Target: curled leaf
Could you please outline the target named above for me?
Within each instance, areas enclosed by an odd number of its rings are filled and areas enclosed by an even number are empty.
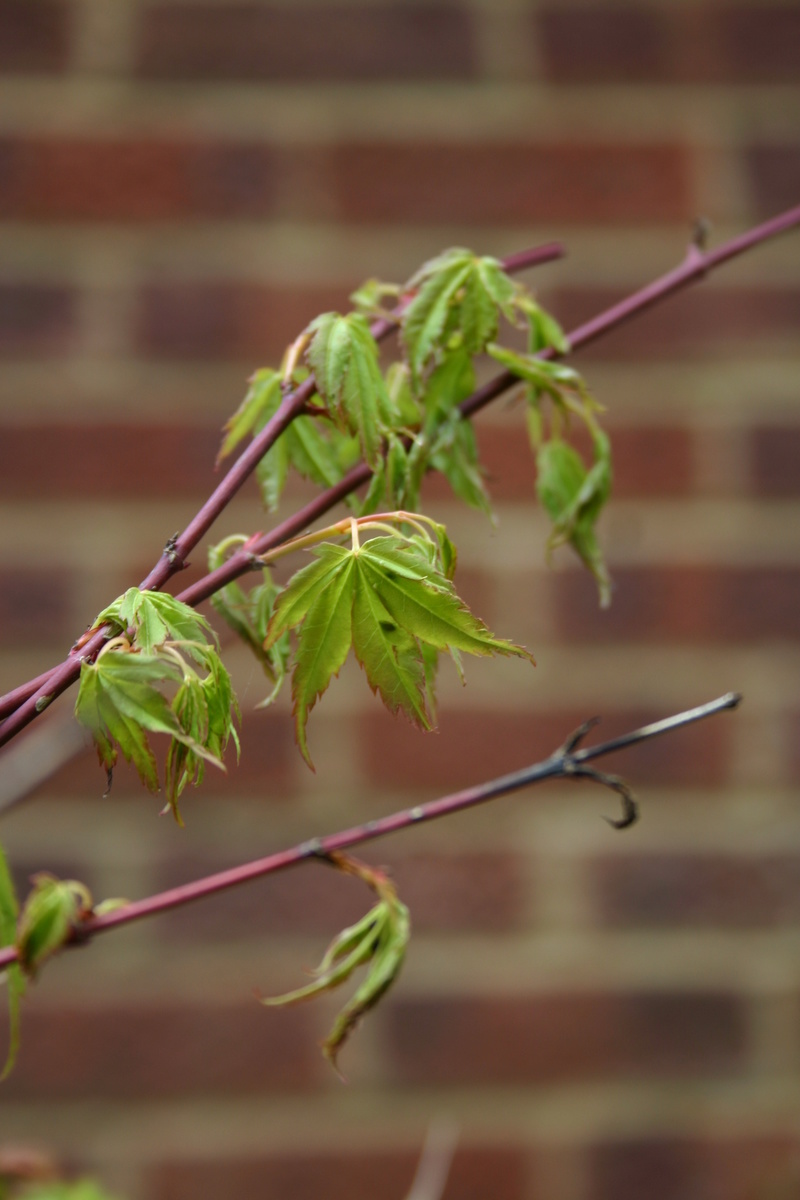
[[[46,873],[41,873],[33,877],[33,889],[25,901],[18,923],[17,944],[20,965],[29,977],[34,977],[43,961],[54,954],[72,939],[82,919],[92,913],[92,899],[89,890],[83,883],[73,880],[60,880]]]
[[[404,960],[410,934],[410,919],[408,910],[398,898],[395,888],[385,875],[346,855],[332,853],[327,860],[338,869],[361,878],[379,897],[377,904],[355,924],[340,932],[330,944],[320,964],[313,973],[316,977],[310,984],[278,997],[260,999],[265,1006],[282,1006],[304,1001],[333,990],[346,981],[358,967],[367,965],[367,974],[353,996],[339,1013],[329,1034],[322,1044],[323,1054],[340,1075],[337,1062],[339,1052],[366,1012],[376,1005],[397,977]]]

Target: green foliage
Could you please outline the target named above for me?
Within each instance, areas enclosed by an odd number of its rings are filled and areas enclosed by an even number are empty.
[[[416,387],[428,365],[439,361],[450,348],[462,347],[470,355],[480,353],[497,334],[499,311],[512,321],[516,319],[515,301],[518,289],[495,258],[478,256],[462,248],[452,248],[425,263],[408,282],[405,290],[416,292],[402,318],[402,339]]]
[[[394,888],[385,875],[343,855],[330,855],[333,865],[364,880],[379,896],[378,903],[354,925],[343,930],[332,941],[318,967],[312,972],[316,977],[312,983],[279,997],[261,999],[266,1006],[283,1006],[303,1001],[333,990],[348,980],[358,967],[368,965],[367,974],[355,993],[338,1015],[330,1032],[322,1045],[323,1054],[338,1073],[337,1061],[339,1052],[364,1015],[378,1002],[396,979],[404,960],[410,934],[410,919],[407,907],[400,901]]]
[[[343,316],[337,313],[326,313],[315,319],[306,329],[311,338],[307,351],[307,359],[313,370],[317,389],[337,427],[342,431],[357,436],[363,457],[375,469],[380,465],[384,437],[395,428],[397,416],[379,366],[377,346],[365,317],[358,312]]]
[[[19,1013],[21,1000],[25,989],[25,979],[19,964],[13,963],[8,966],[3,974],[8,996],[9,1022],[8,1050],[3,1071],[0,1079],[5,1078],[13,1067],[19,1047],[20,1031]],[[17,929],[18,903],[15,890],[4,852],[0,846],[0,947],[15,944]]]
[[[305,734],[309,712],[343,664],[351,646],[371,685],[392,713],[401,712],[420,728],[431,729],[430,669],[427,673],[423,647],[456,655],[462,651],[476,655],[507,654],[530,657],[524,649],[494,637],[457,596],[450,579],[454,565],[454,551],[442,527],[431,522],[432,532],[412,519],[413,533],[405,534],[386,525],[387,519],[408,521],[408,514],[390,514],[362,525],[362,529],[384,529],[387,533],[360,544],[358,522],[351,520],[352,542],[350,548],[327,543],[314,548],[315,561],[297,572],[277,600],[266,638],[267,648],[292,628],[299,638],[292,679],[297,742],[307,762],[312,765]]]
[[[42,962],[62,948],[72,937],[80,921],[92,911],[92,898],[86,886],[75,880],[61,880],[42,872],[32,879],[33,889],[27,898],[20,915],[17,932],[17,944],[20,965],[28,976],[35,976]]]
[[[245,643],[259,661],[266,676],[273,684],[272,691],[258,707],[264,707],[273,702],[279,692],[288,669],[290,650],[288,633],[265,650],[264,644],[275,601],[280,590],[273,581],[270,570],[264,567],[261,574],[261,582],[246,592],[237,581],[229,582],[211,598],[212,605],[230,627]],[[232,537],[209,549],[208,562],[210,571],[221,566],[230,550],[245,543],[248,537],[242,535]]]
[[[132,587],[99,614],[94,623],[95,627],[107,623],[115,625],[120,633],[124,633],[129,627],[133,629],[133,644],[137,650],[149,656],[169,639],[184,646],[188,653],[201,656],[208,635],[216,642],[214,633],[204,617],[168,593],[155,591],[142,591],[138,588]]]
[[[15,1200],[116,1200],[112,1195],[90,1178],[69,1182],[57,1180],[29,1184],[20,1191],[14,1193]],[[0,1192],[0,1199],[4,1194]]]
[[[595,414],[598,407],[578,373],[562,364],[543,360],[534,354],[522,355],[491,344],[487,350],[495,359],[528,384],[528,428],[536,459],[536,488],[539,499],[553,522],[547,546],[548,553],[561,544],[569,543],[597,581],[601,607],[610,604],[611,584],[596,532],[596,523],[610,495],[613,477],[610,440],[598,425]],[[568,426],[571,416],[577,416],[586,426],[592,442],[594,461],[588,470],[577,451],[563,439],[561,429]],[[542,402],[545,397],[553,403],[552,435],[545,439]]]
[[[201,782],[206,762],[224,770],[222,756],[231,736],[238,748],[238,737],[233,722],[239,711],[228,674],[216,650],[204,638],[210,628],[205,619],[167,593],[145,592],[132,588],[99,615],[97,623],[114,622],[119,628],[133,627],[133,640],[121,635],[108,642],[94,663],[82,662],[79,692],[75,710],[77,719],[92,733],[101,765],[110,773],[117,762],[118,750],[135,767],[143,783],[153,792],[159,791],[158,769],[149,734],[166,734],[170,739],[165,776],[167,807],[180,823],[178,800],[187,783]],[[174,695],[169,699],[163,689],[172,687]]]
[[[595,430],[593,442],[595,457],[593,465],[587,469],[578,453],[567,443],[555,438],[543,443],[537,454],[537,493],[553,524],[548,543],[548,552],[562,543],[569,543],[594,576],[598,586],[601,606],[609,606],[611,595],[611,585],[595,530],[596,521],[609,495],[612,476],[609,439],[599,430]]]
[[[256,472],[263,502],[268,511],[276,511],[291,468],[318,486],[329,487],[338,482],[357,457],[357,445],[352,438],[339,432],[332,423],[316,416],[297,416],[260,460]],[[276,413],[283,398],[284,376],[275,370],[264,368],[252,375],[249,389],[242,404],[225,426],[225,435],[218,457],[218,461],[227,456],[248,436],[256,436]]]

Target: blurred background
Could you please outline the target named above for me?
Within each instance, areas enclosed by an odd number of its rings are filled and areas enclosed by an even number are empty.
[[[88,746],[0,821],[0,835],[22,884],[38,869],[85,880],[96,896],[138,896],[526,764],[551,751],[584,717],[601,716],[600,738],[739,688],[741,710],[613,759],[642,799],[642,822],[622,835],[605,825],[617,799],[591,785],[550,785],[367,849],[364,858],[391,868],[416,930],[399,984],[343,1053],[344,1087],[318,1055],[335,1004],[266,1011],[253,998],[298,986],[335,931],[366,909],[360,885],[314,865],[102,939],[49,965],[25,1005],[21,1061],[0,1092],[0,1145],[46,1147],[73,1171],[90,1171],[127,1199],[402,1200],[429,1123],[449,1116],[460,1136],[445,1200],[772,1200],[800,1195],[800,281],[800,233],[752,253],[575,358],[607,410],[618,480],[602,532],[617,590],[610,610],[599,611],[593,581],[565,554],[548,570],[521,410],[503,402],[478,418],[498,525],[456,507],[442,484],[430,488],[431,510],[458,542],[460,590],[498,634],[527,644],[539,662],[467,662],[467,689],[442,665],[440,733],[422,736],[388,717],[349,666],[310,717],[313,776],[294,749],[288,700],[256,713],[267,686],[244,652],[231,651],[244,715],[242,764],[184,798],[185,830],[158,816],[160,803],[119,770],[111,795]],[[558,237],[569,255],[528,278],[568,329],[681,260],[696,217],[709,219],[714,244],[800,200],[800,9],[789,0],[579,0],[534,4],[519,0],[0,0],[0,691],[54,665],[104,604],[142,577],[210,490],[221,428],[257,367],[277,363],[284,346],[321,310],[346,307],[348,293],[368,275],[404,281],[426,257],[454,243],[497,256]],[[3,761],[4,802],[46,765],[70,706],[65,697]],[[251,486],[213,535],[269,526]]]

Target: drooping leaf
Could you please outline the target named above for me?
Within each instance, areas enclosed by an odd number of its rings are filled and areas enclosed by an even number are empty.
[[[534,399],[543,394],[560,404],[565,404],[574,411],[591,410],[599,407],[592,399],[580,373],[562,363],[543,359],[534,354],[521,354],[495,344],[489,344],[486,349],[491,356],[513,374],[530,384],[534,390]]]
[[[9,1018],[8,1050],[0,1080],[5,1079],[12,1069],[18,1052],[20,1040],[20,1007],[25,988],[25,977],[18,963],[12,963],[3,971],[2,978],[7,990]],[[15,944],[17,927],[18,903],[14,886],[3,849],[0,845],[0,946],[5,947]]]
[[[218,456],[218,462],[228,455],[248,436],[257,432],[276,411],[281,399],[281,375],[278,371],[268,368],[257,370],[249,381],[250,386],[243,402],[224,427],[224,438]]]
[[[562,328],[552,315],[542,308],[529,293],[520,293],[516,299],[517,308],[526,319],[528,326],[528,349],[531,354],[535,354],[545,349],[552,349],[561,354],[569,354],[570,344]]]
[[[280,1006],[304,1001],[333,990],[347,980],[357,968],[368,964],[366,976],[350,1000],[338,1015],[328,1036],[322,1044],[323,1054],[340,1075],[337,1061],[339,1052],[364,1015],[375,1006],[397,977],[404,960],[410,935],[410,919],[408,909],[399,899],[392,883],[384,874],[346,856],[333,853],[330,857],[331,864],[346,872],[362,878],[379,895],[378,903],[357,923],[341,932],[331,943],[314,975],[316,979],[306,986],[281,996],[260,1000],[266,1006]]]
[[[177,797],[185,782],[183,768],[191,769],[194,778],[198,777],[197,760],[204,760],[224,770],[220,753],[233,730],[233,713],[238,711],[227,674],[213,646],[191,644],[191,657],[205,668],[205,677],[201,679],[193,667],[174,653],[130,653],[110,647],[93,663],[83,662],[75,716],[92,733],[101,764],[110,772],[117,760],[118,749],[135,768],[144,784],[155,793],[159,790],[158,769],[148,734],[165,734],[173,740],[168,757],[167,802],[178,820]],[[172,705],[160,689],[166,684],[179,685]],[[177,742],[191,753],[181,755],[175,748]],[[224,705],[228,705],[225,721],[221,716]]]
[[[181,676],[179,665],[154,655],[128,654],[111,650],[99,656],[96,663],[82,662],[75,716],[92,734],[101,764],[109,771],[116,765],[118,749],[137,771],[143,783],[154,793],[159,789],[156,760],[148,740],[148,733],[164,733],[170,736],[184,736],[179,723],[159,688],[165,681],[178,682]]]
[[[318,391],[338,427],[357,436],[364,459],[375,469],[379,464],[384,436],[394,428],[397,420],[378,362],[378,349],[365,318],[357,312],[344,316],[337,313],[326,313],[315,319],[307,328],[311,336],[306,356],[314,374]]]
[[[548,549],[568,542],[594,576],[597,583],[601,606],[606,607],[610,602],[610,581],[595,529],[596,522],[610,494],[612,475],[609,438],[596,427],[593,432],[595,462],[588,470],[580,456],[569,444],[557,438],[542,443],[537,455],[537,492],[542,504],[553,522]]]
[[[448,481],[455,495],[472,507],[484,512],[488,517],[493,517],[491,501],[484,482],[484,477],[478,454],[474,430],[471,423],[455,411],[440,430],[431,455],[431,466],[440,471]]]
[[[85,885],[75,880],[61,880],[42,872],[33,878],[33,888],[23,906],[18,925],[17,942],[20,966],[29,977],[35,976],[42,962],[62,948],[72,937],[79,922],[92,911],[92,897]]]
[[[262,574],[262,582],[246,592],[237,581],[230,582],[214,594],[211,599],[212,604],[229,626],[244,642],[259,661],[267,677],[273,684],[272,691],[257,707],[265,707],[274,701],[278,694],[288,670],[290,649],[287,635],[277,641],[269,650],[265,650],[263,645],[276,597],[279,593],[268,569],[264,568]],[[214,570],[224,561],[224,554],[217,554],[217,547],[212,547],[209,552],[209,569]]]
[[[477,655],[504,654],[531,657],[521,648],[493,636],[459,599],[450,580],[455,563],[455,550],[443,530],[440,537],[390,535],[376,537],[348,549],[326,543],[314,549],[316,561],[296,573],[276,602],[265,643],[267,649],[290,629],[297,629],[298,645],[292,681],[297,742],[310,764],[305,729],[309,711],[342,665],[352,642],[370,685],[393,713],[400,712],[424,730],[432,727],[430,692],[433,675],[431,659],[425,657],[423,646],[455,654],[462,651]]]

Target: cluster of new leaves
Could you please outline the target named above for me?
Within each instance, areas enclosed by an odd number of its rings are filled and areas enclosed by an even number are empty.
[[[155,793],[160,787],[156,758],[150,740],[150,734],[166,734],[169,738],[164,784],[168,808],[180,823],[178,800],[187,784],[201,782],[207,762],[224,770],[222,756],[231,737],[238,749],[238,737],[234,723],[238,707],[227,671],[219,656],[216,640],[204,618],[169,594],[130,589],[98,615],[95,626],[109,625],[118,633],[107,642],[95,663],[83,662],[75,716],[92,734],[100,761],[111,777],[119,752],[135,767],[143,783]]]
[[[298,637],[292,673],[292,688],[297,742],[306,761],[312,766],[306,735],[308,713],[343,665],[351,646],[373,689],[392,713],[401,712],[420,728],[431,729],[436,714],[433,689],[438,653],[447,651],[460,667],[460,653],[530,656],[521,648],[492,635],[458,597],[451,581],[455,566],[455,551],[442,525],[401,512],[349,520],[350,544],[343,546],[327,541],[312,548],[315,561],[300,569],[278,595],[267,629],[265,644],[267,651],[294,629]],[[376,535],[362,542],[364,532]]]
[[[522,284],[510,278],[497,260],[456,247],[427,262],[403,287],[371,280],[352,296],[358,310],[349,314],[327,313],[314,320],[288,352],[281,371],[257,371],[243,404],[228,423],[219,457],[229,454],[246,436],[257,434],[277,411],[285,392],[305,381],[313,370],[315,390],[304,415],[296,418],[263,458],[257,471],[263,498],[270,510],[277,506],[291,467],[319,486],[333,486],[362,456],[372,470],[372,481],[362,501],[351,500],[360,516],[384,508],[418,511],[422,479],[433,468],[446,476],[455,494],[470,506],[492,512],[472,424],[462,416],[460,405],[476,390],[475,361],[479,355],[490,355],[525,384],[539,498],[553,523],[549,548],[568,542],[596,576],[602,603],[608,602],[609,584],[594,527],[611,488],[609,444],[597,426],[596,407],[577,372],[550,360],[570,350],[560,327]],[[366,320],[374,316],[386,327],[386,297],[402,298],[392,317],[398,328],[400,358],[381,371],[377,342]],[[595,459],[589,467],[567,440],[572,416],[588,425]],[[497,341],[501,328],[526,330],[527,353],[500,346]],[[549,406],[549,435],[545,437],[545,401]]]
[[[278,997],[261,999],[263,1004],[270,1006],[294,1004],[333,990],[346,982],[357,968],[367,966],[366,976],[352,997],[338,1015],[330,1032],[322,1045],[323,1054],[337,1071],[338,1053],[363,1016],[376,1004],[396,979],[404,960],[410,933],[409,909],[399,900],[394,887],[385,875],[348,856],[333,853],[328,860],[336,867],[363,880],[378,895],[378,903],[354,925],[343,930],[331,942],[320,964],[312,973],[316,978],[310,984]]]
[[[79,881],[58,879],[47,873],[41,873],[33,877],[31,890],[20,912],[15,890],[4,856],[0,850],[0,939],[3,945],[14,945],[18,953],[17,961],[6,969],[10,1024],[9,1045],[3,1077],[11,1070],[19,1047],[19,1011],[27,980],[35,978],[41,964],[80,934],[81,923],[90,915],[100,915],[126,903],[119,899],[108,900],[94,907],[89,889]]]

